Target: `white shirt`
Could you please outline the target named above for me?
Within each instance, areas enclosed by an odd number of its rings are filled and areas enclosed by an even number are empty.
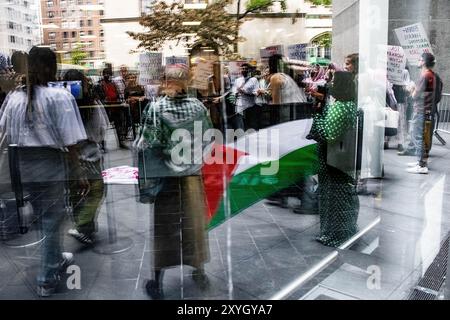
[[[83,140],[87,139],[85,129],[75,99],[70,93],[63,89],[40,86],[36,86],[34,92],[33,111],[27,116],[27,94],[23,89],[19,89],[10,93],[6,99],[0,112],[0,136],[7,135],[8,143],[26,147],[47,147],[59,149],[74,145]]]
[[[248,78],[241,77],[236,80],[232,89],[232,93],[237,96],[236,105],[238,113],[241,113],[248,108],[252,107],[256,104],[255,100],[256,96],[256,93],[259,88],[259,84],[258,80],[254,77]],[[245,93],[239,93],[238,90],[240,87]]]

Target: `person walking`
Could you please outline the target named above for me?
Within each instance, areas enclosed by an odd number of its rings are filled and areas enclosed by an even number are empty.
[[[16,144],[19,149],[19,159],[18,165],[23,190],[28,190],[31,194],[31,203],[36,214],[43,234],[43,241],[41,247],[41,262],[37,278],[37,292],[39,296],[47,297],[55,292],[61,274],[73,260],[73,254],[66,252],[62,252],[62,245],[60,235],[60,229],[66,211],[65,200],[67,188],[68,163],[72,163],[72,169],[78,173],[82,172],[78,161],[79,154],[77,144],[87,138],[76,102],[73,96],[64,89],[49,87],[49,83],[54,81],[57,69],[56,55],[51,49],[40,47],[33,47],[29,53],[27,61],[27,85],[17,89],[10,94],[0,113],[0,133],[6,134],[8,144]],[[89,188],[85,180],[80,178],[81,188],[85,190]]]

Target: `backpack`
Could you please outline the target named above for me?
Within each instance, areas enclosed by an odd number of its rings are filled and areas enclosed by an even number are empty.
[[[436,105],[439,104],[442,98],[443,88],[443,84],[442,80],[437,73],[434,73],[435,77],[435,87],[434,94],[435,92],[434,101]]]

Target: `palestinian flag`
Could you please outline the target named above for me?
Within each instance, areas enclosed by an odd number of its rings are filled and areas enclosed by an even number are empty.
[[[289,122],[261,130],[240,138],[234,143],[226,145],[216,145],[212,156],[222,160],[217,163],[204,164],[202,171],[208,206],[209,229],[213,228],[224,222],[227,217],[235,216],[247,208],[276,192],[291,186],[304,177],[316,174],[318,162],[315,141],[306,139],[312,125],[312,119]],[[229,215],[225,213],[229,210]]]

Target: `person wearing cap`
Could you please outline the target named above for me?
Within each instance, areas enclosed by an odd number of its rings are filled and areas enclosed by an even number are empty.
[[[418,160],[408,164],[407,172],[414,174],[428,174],[428,160],[432,142],[433,132],[433,125],[434,117],[433,112],[436,108],[435,94],[436,84],[438,77],[433,70],[436,63],[435,55],[428,53],[423,53],[419,61],[419,66],[421,69],[421,75],[415,87],[412,91],[412,97],[414,101],[413,108],[413,112],[412,125],[410,133],[410,142],[404,151],[397,154],[402,155],[413,155],[417,156]]]
[[[187,96],[187,85],[189,74],[187,66],[179,64],[166,66],[164,83],[162,91],[163,97],[148,106],[143,114],[143,128],[134,145],[137,150],[151,146],[159,146],[162,152],[145,162],[147,167],[139,170],[139,177],[145,176],[144,180],[151,185],[159,183],[160,187],[159,192],[155,192],[148,196],[149,202],[154,202],[154,252],[153,264],[154,278],[145,282],[145,289],[152,299],[164,299],[163,288],[163,276],[166,269],[184,265],[188,265],[194,268],[192,275],[193,280],[203,289],[208,285],[208,279],[204,270],[204,265],[209,259],[209,248],[206,229],[206,213],[207,209],[201,169],[203,160],[203,155],[208,143],[203,141],[203,136],[206,131],[212,128],[207,109],[198,99]],[[193,152],[187,152],[183,149],[182,155],[175,151],[180,145],[180,141],[173,141],[173,134],[177,131],[190,134],[188,145]],[[193,129],[194,125],[201,127],[201,133]],[[141,197],[145,192],[145,185],[141,192]]]

